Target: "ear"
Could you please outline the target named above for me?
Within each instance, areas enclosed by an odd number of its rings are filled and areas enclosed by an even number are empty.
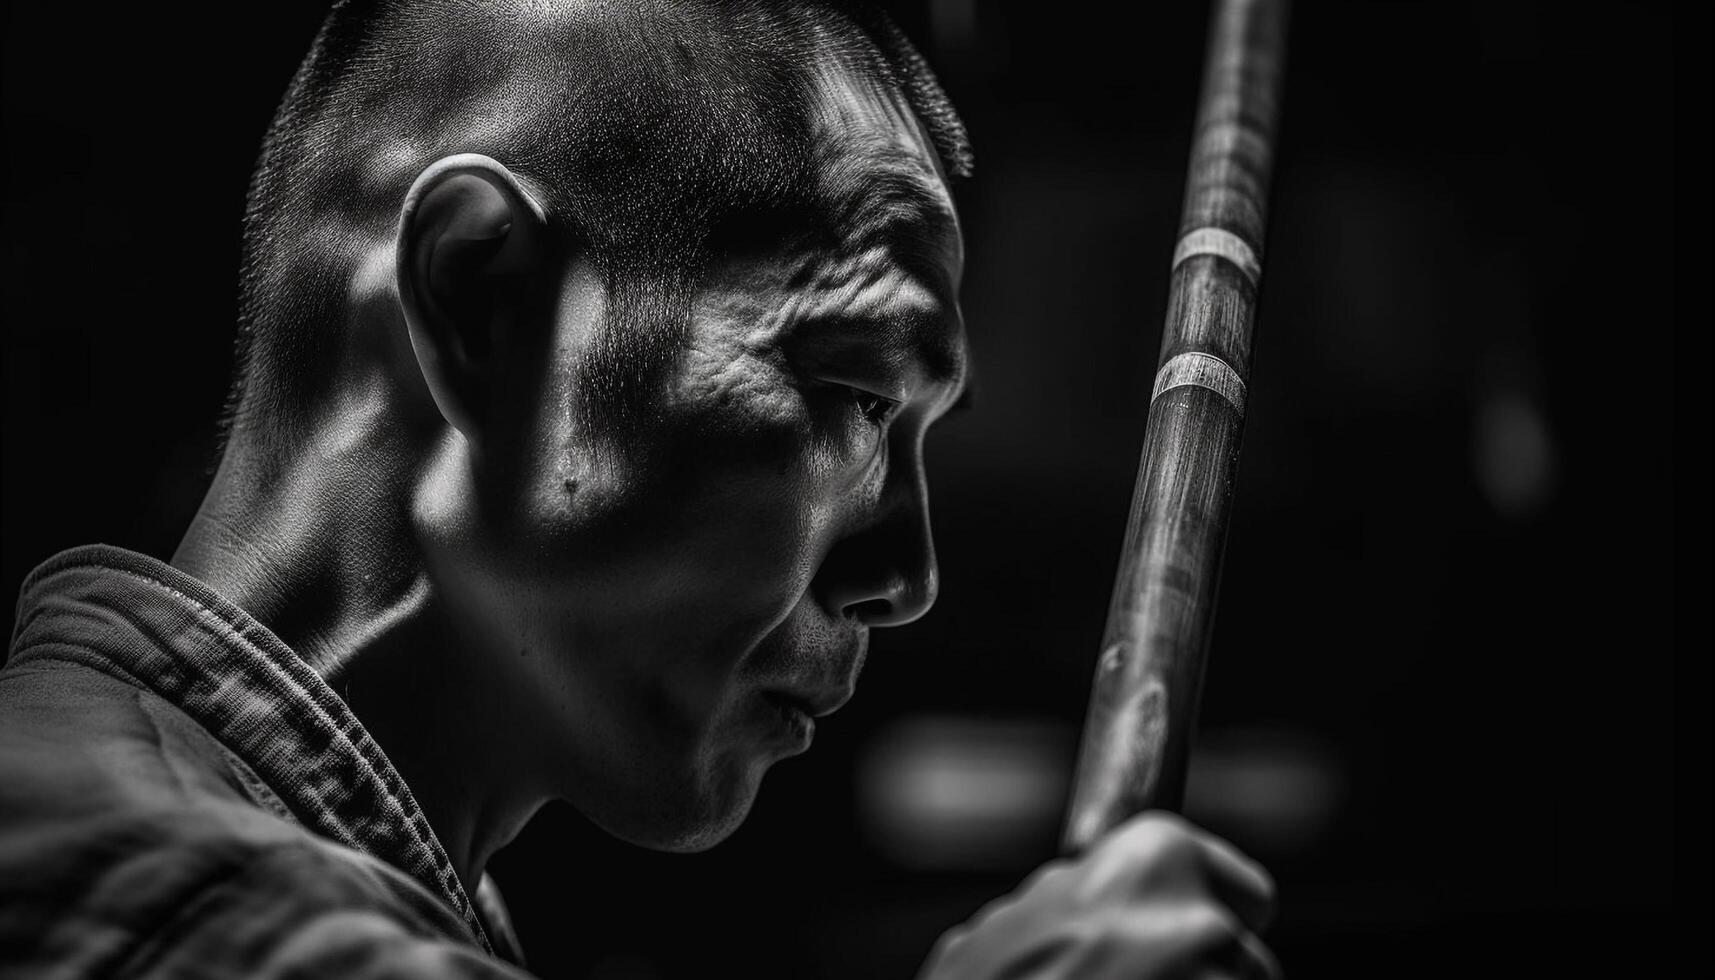
[[[496,358],[512,338],[508,336],[525,304],[529,275],[543,267],[545,212],[504,165],[481,154],[461,154],[437,160],[415,180],[402,206],[396,246],[396,269],[400,303],[417,363],[440,414],[473,441],[477,440],[496,377]]]

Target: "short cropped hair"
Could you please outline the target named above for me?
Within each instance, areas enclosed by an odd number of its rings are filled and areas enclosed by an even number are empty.
[[[674,354],[673,331],[685,325],[687,297],[720,225],[743,213],[791,208],[816,164],[808,133],[810,74],[832,62],[900,95],[922,123],[948,176],[968,176],[973,158],[963,124],[922,57],[886,15],[861,4],[742,0],[675,3],[548,0],[483,3],[469,0],[340,0],[332,9],[285,96],[264,142],[245,211],[236,378],[228,406],[228,427],[259,414],[273,433],[290,424],[331,385],[326,355],[349,312],[346,293],[361,252],[391,239],[399,203],[416,174],[436,159],[459,152],[484,152],[551,192],[550,220],[569,226],[611,293],[615,322],[599,343],[590,394],[618,416],[636,411],[645,389]]]

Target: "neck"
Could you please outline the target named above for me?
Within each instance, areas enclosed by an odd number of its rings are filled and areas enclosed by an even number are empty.
[[[468,890],[474,888],[492,854],[511,839],[545,799],[523,767],[533,756],[519,727],[509,724],[504,695],[487,676],[477,644],[461,643],[418,556],[410,514],[412,470],[435,451],[433,445],[400,445],[399,427],[347,413],[324,439],[312,430],[306,448],[286,453],[258,451],[236,437],[197,516],[171,563],[205,582],[270,628],[339,692],[408,784]]]

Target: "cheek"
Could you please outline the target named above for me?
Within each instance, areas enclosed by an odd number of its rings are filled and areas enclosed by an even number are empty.
[[[815,566],[828,523],[823,490],[811,465],[810,445],[799,431],[759,427],[740,432],[705,432],[691,436],[675,455],[662,483],[661,498],[671,513],[659,516],[663,526],[670,529],[659,543],[665,551],[682,555],[700,573],[710,574],[708,585],[734,597],[748,595],[779,601],[795,598]]]
[[[832,516],[825,476],[812,438],[793,419],[781,425],[777,416],[726,414],[665,419],[649,442],[610,449],[574,447],[538,454],[514,496],[482,509],[507,523],[494,548],[513,556],[512,575],[521,587],[583,619],[624,620],[664,631],[670,624],[647,625],[651,618],[669,615],[710,628],[716,618],[730,622],[774,619],[800,597],[818,564]]]
[[[564,399],[553,399],[517,431],[512,467],[471,459],[448,470],[467,479],[466,505],[455,522],[464,550],[482,554],[515,599],[588,625],[644,627],[668,611],[686,621],[766,621],[778,618],[802,596],[856,496],[860,498],[877,461],[873,428],[851,406],[808,399],[782,367],[735,344],[720,346],[691,347],[646,429],[619,443],[592,439]]]

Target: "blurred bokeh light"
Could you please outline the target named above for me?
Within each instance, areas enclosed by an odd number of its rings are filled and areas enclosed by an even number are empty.
[[[873,734],[858,767],[859,799],[864,826],[879,853],[904,868],[1008,871],[1031,861],[1056,834],[1067,796],[1074,730],[1058,721],[920,715],[901,720]]]

